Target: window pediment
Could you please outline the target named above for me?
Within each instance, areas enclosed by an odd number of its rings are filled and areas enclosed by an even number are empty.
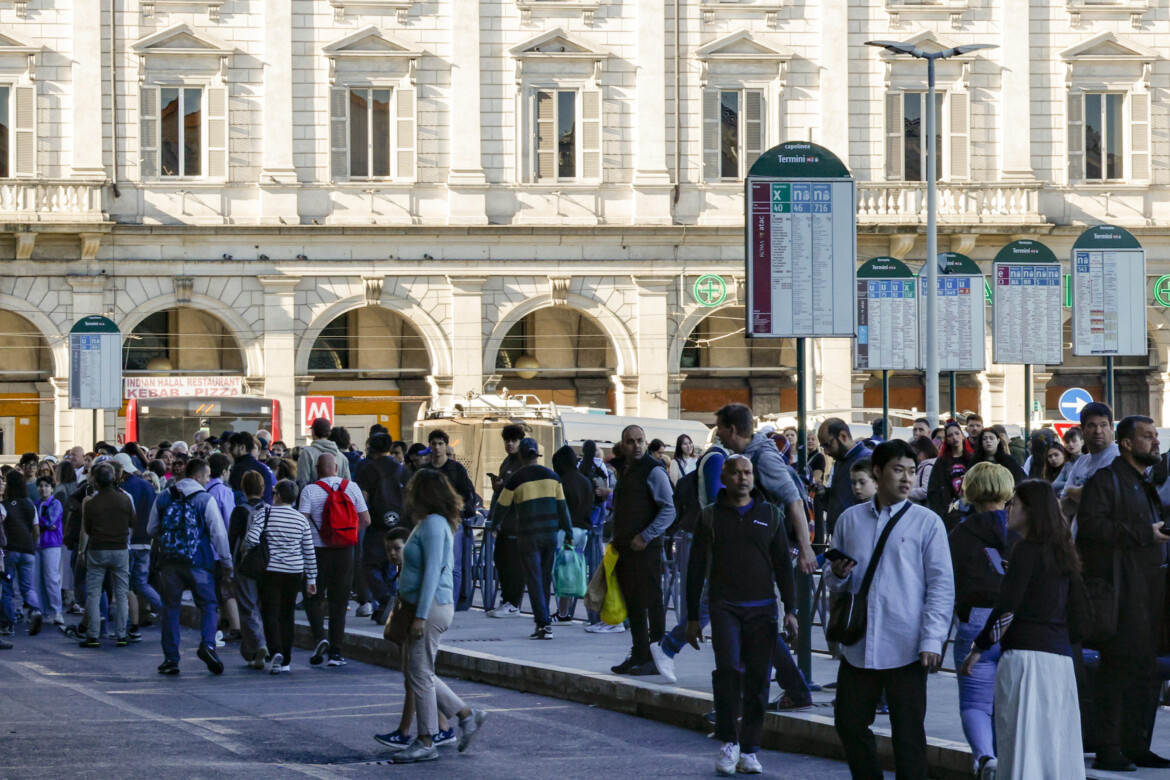
[[[1148,89],[1150,72],[1153,61],[1160,59],[1157,52],[1140,44],[1106,31],[1061,52],[1060,55],[1066,66],[1066,84],[1070,89],[1081,90],[1104,89],[1130,89],[1139,84],[1144,89]]]
[[[701,65],[700,83],[705,86],[712,77],[726,76],[742,80],[769,81],[782,77],[786,63],[794,57],[794,51],[746,30],[739,30],[710,42],[696,49],[693,56]]]
[[[396,78],[409,77],[413,84],[418,60],[426,53],[414,43],[383,31],[372,24],[324,47],[323,52],[329,60],[330,70],[330,84],[335,84],[339,76],[363,74],[375,77],[380,76]]]
[[[906,90],[925,89],[927,84],[927,69],[924,63],[917,59],[895,54],[883,49],[878,53],[885,66],[885,83],[887,88]],[[967,89],[971,67],[978,57],[974,51],[935,61],[936,79],[941,88],[952,84],[955,89]],[[953,48],[960,44],[930,30],[924,30],[900,42],[918,48],[927,53],[931,53]]]
[[[1149,63],[1159,58],[1157,52],[1147,47],[1116,35],[1109,31],[1105,31],[1061,52],[1060,57],[1067,62],[1076,63]]]
[[[45,48],[42,44],[9,28],[0,27],[0,70],[8,73],[19,72],[24,72],[30,81],[35,80],[35,57]]]
[[[168,72],[195,72],[199,73],[216,72],[221,80],[226,73],[229,59],[236,50],[231,45],[215,37],[184,24],[179,24],[141,39],[129,47],[139,56],[139,82],[145,82],[147,69]]]
[[[510,53],[516,62],[516,80],[519,85],[526,73],[565,75],[572,77],[599,79],[603,63],[612,55],[608,51],[581,37],[559,28],[555,28],[510,49]]]

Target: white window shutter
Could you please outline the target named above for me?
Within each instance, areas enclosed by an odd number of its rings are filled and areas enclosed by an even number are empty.
[[[395,179],[410,181],[416,180],[417,120],[417,89],[404,87],[395,90],[395,103],[396,117],[395,140],[396,164]]]
[[[1084,93],[1070,93],[1068,97],[1068,179],[1069,183],[1082,180],[1084,176]]]
[[[535,94],[536,152],[536,180],[555,180],[556,173],[555,94],[538,90]]]
[[[1154,101],[1151,105],[1151,155],[1152,183],[1160,185],[1170,184],[1170,103],[1162,101]]]
[[[213,179],[227,179],[227,139],[228,135],[227,118],[227,87],[212,87],[207,90],[207,177]]]
[[[600,180],[602,175],[601,134],[601,98],[599,90],[584,90],[581,92],[582,112],[581,150],[582,154],[582,178],[592,180]]]
[[[159,176],[159,87],[146,86],[141,88],[139,112],[140,118],[140,135],[139,139],[140,159],[140,179],[145,180]]]
[[[1130,141],[1131,157],[1130,180],[1148,181],[1151,177],[1150,154],[1150,93],[1132,93],[1130,97]]]
[[[341,88],[330,89],[330,131],[331,139],[330,172],[333,181],[342,181],[348,178],[349,172],[348,137],[349,133],[348,122],[348,112],[349,94],[347,89]]]
[[[756,90],[747,90],[744,94],[744,109],[743,113],[744,143],[743,175],[746,176],[748,171],[764,150],[764,99],[762,91]]]
[[[720,100],[719,91],[711,89],[703,92],[703,158],[704,180],[716,180],[720,178]]]
[[[948,95],[950,132],[949,137],[949,179],[955,181],[961,181],[970,179],[970,93],[953,92]]]
[[[885,99],[886,109],[886,179],[893,181],[901,181],[904,177],[903,149],[903,130],[905,121],[903,103],[903,92],[895,91],[887,94]]]
[[[31,86],[15,86],[13,127],[14,135],[13,174],[18,177],[31,177],[36,175],[36,86]]]

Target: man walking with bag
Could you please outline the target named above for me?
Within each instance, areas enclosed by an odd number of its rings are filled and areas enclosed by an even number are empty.
[[[732,455],[723,462],[721,490],[715,503],[704,508],[696,525],[687,568],[686,596],[688,608],[687,641],[698,650],[701,631],[699,612],[704,582],[708,582],[709,611],[716,667],[712,674],[716,716],[716,739],[723,743],[715,769],[720,775],[763,772],[757,757],[769,688],[769,666],[777,639],[778,615],[773,586],[779,589],[785,608],[784,622],[790,642],[796,639],[795,584],[783,513],[755,489],[752,462],[744,455]],[[736,718],[742,706],[743,720],[736,738]]]
[[[305,486],[301,493],[298,508],[310,521],[318,570],[315,594],[306,594],[305,604],[307,617],[316,647],[309,661],[313,665],[320,665],[328,654],[328,665],[333,667],[346,665],[341,653],[345,631],[346,615],[353,579],[355,550],[358,544],[359,529],[369,527],[370,516],[361,490],[357,484],[337,475],[338,462],[334,453],[322,452],[316,461],[315,470],[318,480]],[[326,607],[329,615],[328,638],[324,626]]]
[[[925,727],[927,674],[940,668],[942,647],[949,634],[955,591],[948,541],[943,521],[931,510],[907,501],[916,473],[915,451],[901,439],[879,444],[870,457],[878,492],[872,501],[849,508],[839,518],[829,559],[835,561],[823,576],[828,589],[846,594],[833,608],[828,637],[843,644],[834,721],[854,780],[881,780],[883,773],[871,727],[883,692],[889,705],[897,776],[901,780],[924,780],[927,776],[927,749]]]
[[[1093,768],[1110,771],[1134,771],[1136,767],[1170,768],[1170,761],[1150,751],[1151,740],[1160,687],[1155,670],[1165,603],[1165,555],[1170,536],[1165,533],[1157,492],[1144,478],[1144,471],[1159,462],[1159,444],[1152,418],[1131,415],[1117,424],[1118,457],[1089,477],[1081,494],[1076,541],[1084,566],[1085,582],[1095,581],[1110,586],[1116,623],[1105,630],[1113,636],[1093,644],[1101,653],[1094,694],[1097,717],[1098,748]]]

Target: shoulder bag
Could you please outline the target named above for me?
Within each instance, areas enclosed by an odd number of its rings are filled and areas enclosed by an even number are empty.
[[[266,508],[263,528],[260,534],[258,543],[245,551],[237,566],[238,573],[253,580],[261,580],[267,572],[270,558],[270,552],[267,537],[267,525],[270,515],[270,508]]]
[[[901,510],[893,516],[882,532],[874,549],[858,592],[840,594],[834,601],[831,608],[829,622],[825,629],[826,638],[846,646],[855,644],[866,636],[868,603],[867,595],[876,572],[877,565],[892,530],[910,507],[908,500]]]
[[[384,638],[403,647],[407,642],[411,625],[416,617],[417,605],[409,602],[399,596],[396,601],[384,630]]]

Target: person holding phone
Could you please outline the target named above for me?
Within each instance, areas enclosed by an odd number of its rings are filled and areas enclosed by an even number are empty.
[[[770,663],[777,640],[779,617],[773,588],[778,587],[785,607],[784,622],[787,637],[795,641],[798,630],[793,569],[782,510],[767,501],[763,493],[755,488],[755,475],[750,457],[733,453],[724,462],[721,477],[724,486],[714,503],[704,508],[697,523],[687,566],[686,592],[688,616],[686,640],[698,650],[701,635],[700,604],[705,581],[708,585],[709,612],[716,667],[712,675],[716,716],[715,738],[723,743],[716,764],[717,774],[760,773],[762,769],[757,757],[769,688]],[[737,734],[736,717],[742,710],[742,721]]]
[[[1006,503],[1011,499],[1015,486],[1014,477],[1008,469],[990,462],[979,462],[963,478],[963,497],[975,511],[954,528],[949,536],[956,591],[955,611],[959,621],[958,633],[953,648],[953,661],[956,669],[963,665],[1000,594],[1005,572],[1003,563],[1018,536],[1008,529]],[[957,676],[961,720],[965,736],[971,748],[976,774],[996,766],[995,732],[993,719],[996,671],[1001,652],[997,642],[982,655],[970,674]]]

